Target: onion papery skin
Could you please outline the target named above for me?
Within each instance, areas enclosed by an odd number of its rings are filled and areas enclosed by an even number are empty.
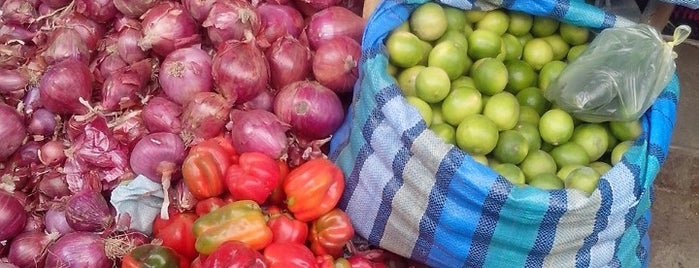
[[[85,41],[79,33],[79,32],[71,28],[59,27],[52,32],[49,38],[48,43],[49,45],[42,55],[44,56],[45,60],[49,65],[67,59],[75,59],[87,64],[89,62],[90,52]]]
[[[21,145],[27,135],[27,133],[23,118],[15,109],[5,104],[0,104],[0,122],[2,122],[0,129],[0,140],[3,140],[0,144],[0,161],[4,161],[14,153]]]
[[[140,102],[139,94],[144,89],[151,77],[151,62],[147,59],[135,63],[129,66],[117,70],[105,80],[102,89],[102,108],[108,111],[120,110],[134,106]]]
[[[338,93],[342,93],[351,92],[358,78],[358,67],[361,56],[361,45],[353,39],[346,36],[340,36],[323,42],[314,53],[312,64],[313,75],[316,81]]]
[[[131,168],[135,173],[143,175],[155,182],[160,182],[163,175],[158,166],[165,162],[172,163],[176,167],[180,166],[185,156],[185,146],[183,141],[179,135],[166,132],[160,132],[158,133],[152,133],[145,136],[136,144],[131,153],[130,158],[130,162]]]
[[[142,31],[140,22],[134,19],[130,19],[118,30],[119,32],[116,47],[117,54],[128,64],[132,64],[144,59],[149,55],[138,45],[142,38]]]
[[[64,235],[48,247],[45,267],[79,267],[102,268],[108,268],[112,267],[113,263],[106,255],[104,245],[104,241],[98,233],[84,232],[73,232]]]
[[[291,83],[297,81],[305,80],[309,76],[311,69],[311,57],[312,53],[308,47],[304,45],[297,39],[289,35],[285,35],[274,42],[265,52],[265,57],[269,65],[270,71],[270,81],[273,88],[278,90]]]
[[[335,132],[342,122],[344,117],[344,112],[342,104],[338,96],[331,90],[315,81],[299,81],[289,84],[278,92],[275,98],[274,109],[274,113],[284,122],[291,125],[291,131],[298,136],[305,139],[312,140],[320,139],[328,136]]]
[[[142,112],[142,118],[147,129],[151,132],[168,132],[177,134],[181,132],[182,128],[180,117],[182,113],[182,106],[162,96],[156,96],[148,101],[144,106]]]
[[[41,231],[37,230],[35,231],[29,231],[20,234],[12,240],[8,256],[8,260],[12,263],[20,267],[43,267],[46,256],[46,250],[49,244],[56,240],[59,236],[56,234],[47,234]]]
[[[56,232],[62,235],[76,231],[68,224],[66,217],[65,207],[57,205],[48,208],[44,215],[44,224],[47,232]]]
[[[201,24],[207,18],[214,3],[218,1],[215,0],[182,0],[182,4],[185,10],[189,14],[193,17],[196,22]]]
[[[244,103],[253,98],[267,88],[269,80],[269,67],[264,55],[260,48],[253,42],[228,41],[220,48],[218,53],[213,57],[212,66],[212,75],[216,86],[215,90],[220,93],[230,102],[236,104]]]
[[[63,26],[77,31],[85,43],[89,51],[91,52],[96,50],[98,46],[100,40],[104,37],[106,32],[105,25],[96,22],[78,13],[74,12],[64,18],[63,22]]]
[[[28,214],[25,210],[21,202],[14,196],[0,189],[0,226],[4,226],[0,230],[0,241],[1,241],[13,238],[21,232],[23,231],[28,218]]]
[[[177,2],[164,1],[157,4],[147,11],[142,16],[143,37],[138,45],[145,51],[151,49],[159,56],[164,57],[173,51],[178,48],[187,47],[200,42],[200,37],[197,32],[198,26],[194,20],[185,12],[181,4]]]
[[[277,116],[269,111],[261,110],[253,110],[245,111],[234,109],[230,113],[231,121],[231,140],[238,153],[251,152],[259,152],[275,159],[278,159],[286,155],[288,142],[286,132],[290,128],[288,124],[281,122]]]
[[[206,28],[208,37],[212,44],[216,47],[229,40],[233,40],[242,41],[247,39],[246,32],[256,36],[261,28],[261,22],[256,10],[247,0],[227,0],[225,1],[218,1],[214,3],[205,21],[201,25]]]
[[[114,0],[114,5],[116,8],[118,10],[127,17],[132,18],[138,18],[143,14],[149,9],[156,5],[156,4],[161,1],[157,0]]]
[[[46,109],[57,114],[82,114],[87,112],[87,108],[80,102],[80,98],[86,100],[90,100],[92,93],[92,78],[88,66],[84,63],[71,58],[60,62],[49,67],[47,71],[42,76],[39,84],[41,101]]]
[[[181,135],[186,144],[193,145],[207,139],[215,137],[221,134],[226,124],[231,107],[227,100],[219,94],[212,92],[203,92],[195,94],[194,99],[184,107],[181,119],[183,129]]]
[[[104,230],[111,226],[114,222],[114,218],[110,210],[109,205],[104,197],[97,191],[85,188],[71,196],[66,205],[66,218],[70,227],[77,231],[95,232]]]
[[[118,11],[114,5],[112,0],[74,0],[74,7],[77,12],[85,16],[90,19],[95,21],[99,23],[105,24],[111,21],[117,15]]]
[[[211,70],[212,62],[211,57],[203,49],[196,47],[178,49],[169,54],[161,64],[158,78],[163,92],[171,99],[181,105],[187,104],[193,97],[196,93],[213,91],[213,79]]]
[[[333,6],[322,10],[314,14],[310,18],[306,31],[309,43],[312,50],[317,49],[322,42],[333,38],[337,36],[348,36],[361,44],[365,23],[364,19],[346,8],[339,6]]]

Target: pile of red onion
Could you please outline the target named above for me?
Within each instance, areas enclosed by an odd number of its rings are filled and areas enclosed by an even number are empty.
[[[342,122],[357,78],[364,21],[361,16],[363,0],[179,0],[0,0],[0,190],[0,264],[9,263],[19,267],[62,267],[68,263],[83,267],[112,267],[130,248],[150,241],[145,234],[129,228],[129,223],[117,218],[115,209],[109,202],[112,189],[141,175],[162,185],[165,195],[161,217],[168,218],[168,209],[192,209],[196,200],[186,199],[189,191],[181,180],[181,165],[190,148],[206,139],[222,136],[230,140],[238,152],[259,152],[287,162],[293,167],[313,158],[326,157],[327,142]]]

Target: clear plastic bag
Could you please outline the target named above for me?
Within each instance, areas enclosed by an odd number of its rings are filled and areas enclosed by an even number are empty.
[[[685,40],[691,31],[689,27],[683,25],[676,29],[672,41],[666,42],[654,28],[645,24],[639,24],[629,27],[608,28],[600,32],[581,55],[567,66],[545,91],[544,97],[581,120],[591,122],[618,121],[637,120],[652,104],[671,78],[676,68],[674,60],[677,56],[672,48]]]

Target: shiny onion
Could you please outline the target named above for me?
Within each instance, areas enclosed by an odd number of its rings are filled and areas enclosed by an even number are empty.
[[[259,152],[275,159],[278,159],[286,154],[287,148],[287,140],[286,131],[289,130],[289,125],[281,122],[277,116],[269,111],[261,110],[253,110],[245,111],[233,109],[230,114],[231,122],[230,127],[232,143],[237,152],[241,153],[248,152]]]
[[[142,118],[147,129],[151,132],[168,132],[177,134],[181,132],[182,126],[180,120],[180,116],[182,113],[182,106],[164,97],[158,96],[149,100],[144,106],[142,112]]]
[[[77,231],[82,231],[93,232],[102,231],[112,226],[114,222],[114,217],[108,203],[99,191],[93,190],[88,188],[84,188],[70,197],[66,204],[66,218],[70,227]]]
[[[341,124],[343,120],[344,114],[342,103],[336,93],[315,81],[311,81],[306,80],[292,83],[280,90],[275,97],[274,108],[274,113],[284,122],[291,125],[291,131],[302,138],[310,140],[314,140],[324,138],[332,134]]]
[[[47,71],[43,74],[39,83],[40,95],[41,101],[46,109],[57,114],[81,114],[87,112],[87,107],[81,102],[81,98],[86,101],[90,99],[92,92],[92,79],[87,64],[73,59],[69,59],[60,62],[49,67]]]
[[[21,116],[15,109],[5,104],[0,104],[0,123],[0,140],[2,141],[0,144],[0,161],[4,161],[16,151],[22,144],[27,134],[23,118]]]
[[[338,93],[351,92],[358,78],[358,67],[361,55],[361,45],[353,39],[346,36],[339,36],[323,42],[314,53],[312,64],[312,68],[315,79],[321,84],[329,88]]]
[[[247,41],[229,41],[223,44],[219,49],[218,53],[213,57],[212,66],[212,74],[216,86],[215,90],[225,97],[229,102],[237,104],[243,103],[253,98],[267,88],[270,74],[268,65],[263,53],[257,45],[252,40]]]
[[[99,40],[103,38],[106,32],[105,26],[92,20],[87,18],[79,13],[74,12],[67,16],[63,20],[63,26],[75,30],[80,35],[89,50],[92,51],[96,50],[99,43]]]
[[[65,209],[63,206],[55,205],[48,208],[44,215],[44,223],[46,231],[50,233],[56,232],[62,235],[76,231],[68,224],[65,214]]]
[[[310,18],[306,31],[311,49],[317,49],[322,42],[329,40],[337,36],[345,35],[361,43],[365,23],[364,19],[346,8],[339,6],[333,6],[322,10],[314,14]]]
[[[4,191],[5,190],[0,189],[0,227],[0,241],[11,239],[23,231],[28,218],[28,214],[21,202],[13,195]]]
[[[140,103],[139,93],[144,89],[151,77],[151,65],[150,60],[146,59],[117,70],[105,80],[102,89],[102,98],[101,107],[108,111],[113,111],[128,108]]]
[[[5,0],[2,4],[2,13],[0,13],[0,17],[5,23],[18,24],[20,25],[25,24],[33,23],[36,19],[38,15],[35,4],[31,1],[27,0]]]
[[[272,43],[279,38],[288,34],[296,38],[298,37],[305,25],[305,24],[302,14],[296,9],[290,6],[270,3],[264,3],[257,7],[257,11],[260,17],[262,26],[262,31],[260,36],[264,37],[268,43]]]
[[[184,10],[181,4],[177,2],[164,1],[157,4],[147,11],[142,15],[143,39],[139,42],[139,46],[145,51],[151,49],[158,55],[163,57],[178,48],[187,47],[200,42],[200,38],[197,32],[197,24]]]
[[[212,91],[213,85],[213,80],[211,70],[211,57],[203,49],[196,47],[189,47],[175,50],[167,56],[161,64],[158,78],[163,91],[168,97],[181,105],[187,104],[193,97],[196,93]]]
[[[29,231],[20,234],[11,241],[9,252],[7,257],[10,262],[20,267],[43,267],[46,256],[46,251],[50,243],[54,242],[59,237],[59,233],[46,233],[37,230],[35,231]]]
[[[156,5],[160,0],[114,0],[114,6],[123,14],[128,17],[133,18],[138,18],[143,14],[149,9]]]
[[[224,97],[219,94],[212,92],[202,92],[196,94],[192,100],[184,107],[181,119],[183,129],[181,134],[185,143],[191,145],[196,144],[204,140],[220,135],[226,124],[230,110],[230,106]]]
[[[70,28],[60,27],[53,30],[49,37],[48,43],[49,45],[42,55],[43,55],[45,60],[49,65],[67,59],[74,59],[85,63],[89,63],[90,51],[85,41],[76,30]]]
[[[329,7],[339,5],[340,0],[293,0],[295,5],[303,14],[307,16],[311,16],[319,11],[323,10]]]
[[[106,23],[110,21],[117,15],[118,11],[114,5],[112,0],[74,0],[74,7],[77,12],[96,22],[101,23]]]
[[[289,35],[285,35],[274,42],[265,52],[265,56],[270,68],[270,81],[273,88],[278,90],[293,82],[303,80],[309,76],[311,69],[311,52],[309,48],[305,46],[297,39]]]
[[[182,4],[185,10],[189,15],[193,17],[196,22],[201,23],[206,19],[214,3],[218,1],[215,0],[182,0]]]
[[[22,89],[26,87],[29,83],[29,78],[26,72],[22,71],[22,70],[18,68],[16,69],[0,69],[0,93],[7,93],[13,91]]]
[[[256,10],[247,0],[228,0],[224,1],[216,1],[213,5],[206,19],[201,25],[206,28],[208,37],[212,44],[216,47],[229,40],[234,40],[241,41],[247,39],[246,32],[257,35],[261,28],[261,22]]]
[[[146,58],[149,55],[139,47],[138,44],[142,37],[142,31],[140,22],[134,19],[125,19],[124,25],[120,26],[118,37],[116,43],[116,49],[117,53],[126,63],[131,64],[137,62]]]
[[[106,256],[105,247],[105,241],[101,238],[99,234],[90,232],[72,232],[62,236],[56,241],[48,247],[45,263],[45,267],[79,267],[102,268],[111,268],[114,262]]]

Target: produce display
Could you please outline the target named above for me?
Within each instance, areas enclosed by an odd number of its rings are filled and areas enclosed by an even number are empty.
[[[544,93],[570,61],[574,61],[594,36],[588,29],[560,22],[554,19],[501,9],[486,11],[468,11],[427,1],[416,8],[407,21],[391,31],[385,42],[389,60],[388,72],[394,77],[408,103],[417,109],[422,116],[426,125],[447,143],[454,144],[481,163],[490,167],[515,185],[529,185],[548,190],[571,188],[590,194],[596,188],[599,178],[621,159],[622,155],[642,132],[640,120],[625,122],[613,121],[598,123],[586,122],[557,107],[544,97]]]
[[[313,1],[289,0],[261,1],[233,0],[131,1],[119,0],[2,0],[0,16],[0,231],[0,267],[384,267],[384,262],[407,262],[394,255],[355,240],[354,229],[345,212],[336,207],[344,189],[344,175],[336,164],[327,159],[328,142],[343,120],[358,74],[361,40],[365,22],[361,15],[363,1],[351,0]]]

